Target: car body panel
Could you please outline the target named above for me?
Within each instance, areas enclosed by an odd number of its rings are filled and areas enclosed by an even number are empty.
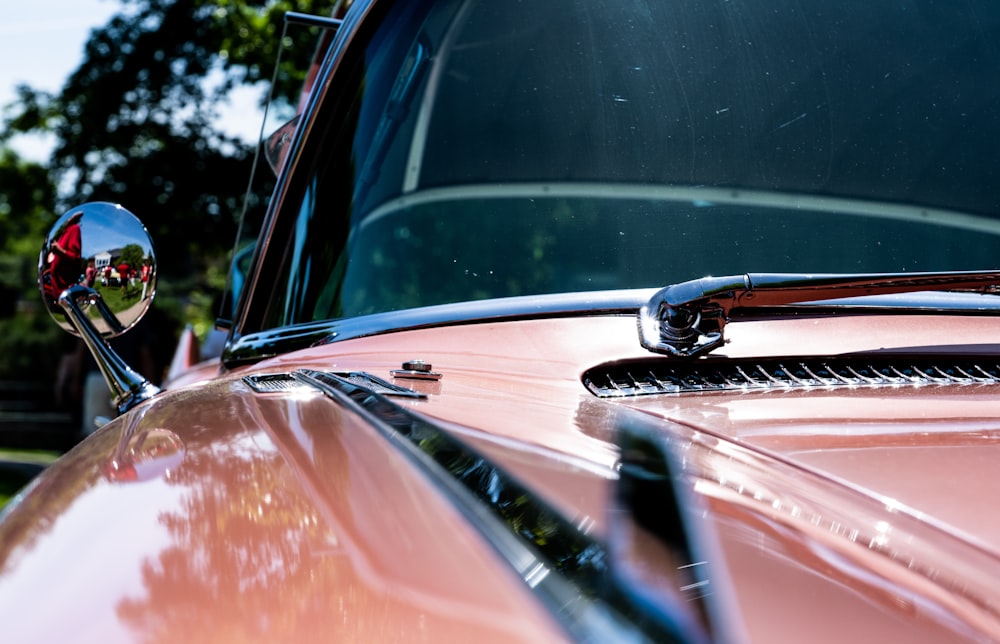
[[[290,635],[430,639],[459,634],[524,640],[562,636],[558,628],[435,487],[354,412],[315,392],[264,394],[252,392],[240,377],[305,369],[367,372],[385,378],[406,359],[425,358],[443,375],[439,382],[395,380],[428,396],[400,404],[430,418],[504,468],[596,538],[606,538],[608,500],[616,481],[613,407],[627,406],[662,419],[665,434],[682,427],[787,465],[809,486],[835,495],[828,511],[854,517],[868,503],[889,527],[913,536],[917,555],[959,544],[997,565],[998,527],[987,509],[993,491],[987,472],[998,404],[996,386],[956,386],[650,396],[608,401],[595,398],[579,381],[584,370],[604,360],[638,356],[634,318],[601,315],[588,319],[529,320],[408,331],[328,344],[260,363],[215,380],[170,391],[109,425],[35,481],[33,494],[11,511],[1,526],[3,606],[41,611],[39,595],[84,540],[95,568],[58,584],[94,632],[199,632],[215,641],[246,637],[251,624],[269,639]],[[903,631],[930,641],[955,628],[961,610],[943,600],[933,582],[902,563],[838,534],[717,492],[706,493],[747,631],[758,641],[831,627],[851,632],[842,615],[856,615],[860,640]],[[922,343],[946,328],[973,346],[988,341],[1000,324],[984,318],[896,317],[786,320],[787,333],[820,325],[825,345],[840,333],[855,339],[847,351],[893,351],[893,342]],[[773,340],[754,329],[731,339],[730,352]],[[830,619],[800,617],[794,606],[822,602]],[[538,358],[543,347],[564,357],[560,363]],[[883,331],[861,336],[851,331],[858,323]],[[691,471],[695,479],[712,469],[706,464]],[[911,321],[915,332],[899,334]],[[970,589],[983,580],[969,576]]]
[[[193,641],[384,640],[404,637],[436,642],[443,638],[525,640],[546,632],[557,638],[559,632],[528,591],[457,514],[395,450],[350,413],[315,394],[294,398],[251,395],[237,378],[170,394],[103,428],[88,445],[68,455],[35,481],[33,495],[7,515],[0,538],[3,564],[0,586],[5,614],[23,616],[4,633],[14,641],[39,641],[184,637]],[[170,433],[171,454],[164,454],[162,440],[136,447],[148,433]],[[60,620],[47,619],[52,600],[62,604]],[[87,560],[68,565],[84,545]]]
[[[999,405],[997,385],[864,387],[841,389],[644,396],[610,402],[598,401],[581,388],[580,374],[601,361],[644,357],[636,348],[635,320],[625,315],[583,319],[534,320],[404,332],[336,343],[269,362],[286,370],[307,366],[324,353],[337,370],[367,369],[384,378],[404,360],[423,358],[444,375],[438,384],[412,383],[431,394],[428,401],[411,403],[422,413],[459,426],[461,436],[531,483],[531,487],[571,517],[587,517],[595,535],[606,531],[607,488],[577,479],[561,484],[511,454],[544,454],[548,469],[557,460],[609,480],[615,457],[614,432],[608,405],[626,405],[794,465],[806,479],[821,487],[857,491],[862,502],[881,508],[883,525],[892,526],[894,513],[912,515],[926,557],[935,557],[959,543],[997,568],[997,523],[975,498],[993,498],[988,471]],[[991,354],[997,321],[979,316],[842,316],[734,324],[726,353],[731,357],[763,355],[792,345],[799,355],[890,354],[933,345],[942,352]],[[919,592],[926,580],[886,563],[883,580],[872,589],[855,577],[841,602],[871,604],[871,594],[889,597],[879,610],[895,611],[900,598]],[[763,530],[769,540],[763,548],[760,533],[728,525],[719,534],[741,535],[757,548],[756,556],[771,560],[776,552],[816,551],[815,535],[793,538],[773,525]],[[743,615],[755,640],[768,641],[777,618],[756,606],[757,590],[739,593]],[[908,611],[926,621],[915,632],[932,640],[941,635],[927,624],[947,625],[949,621],[907,599]],[[728,562],[751,564],[747,542],[723,536]],[[782,562],[795,577],[804,573],[795,553]],[[561,363],[538,359],[542,347],[564,358]],[[836,510],[846,517],[858,513],[849,499]],[[943,334],[963,339],[951,348],[941,344]],[[845,606],[843,614],[861,615],[867,608]],[[739,577],[735,588],[756,588],[755,584]],[[995,615],[985,621],[987,630],[996,628]],[[984,585],[982,574],[973,572],[979,588]],[[898,632],[899,622],[885,632]],[[804,636],[811,625],[803,621]]]

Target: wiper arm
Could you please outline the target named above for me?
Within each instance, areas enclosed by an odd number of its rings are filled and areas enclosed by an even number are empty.
[[[656,293],[640,310],[638,320],[640,342],[644,348],[654,352],[677,357],[690,358],[710,352],[724,343],[724,328],[734,310],[863,296],[925,291],[944,291],[994,293],[1000,292],[1000,271],[965,271],[936,273],[840,274],[803,275],[799,274],[749,274],[734,276],[701,278],[665,287]]]

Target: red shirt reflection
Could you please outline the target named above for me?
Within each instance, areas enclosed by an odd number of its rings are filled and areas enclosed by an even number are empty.
[[[53,299],[57,299],[63,290],[78,282],[80,278],[82,265],[81,258],[82,247],[80,223],[83,212],[77,212],[70,217],[65,227],[56,240],[50,244],[47,258],[49,265],[48,271],[49,279],[46,283],[47,292]]]

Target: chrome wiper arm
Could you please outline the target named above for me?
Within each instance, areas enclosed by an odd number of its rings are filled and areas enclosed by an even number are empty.
[[[747,274],[735,276],[701,278],[665,287],[656,293],[639,311],[638,323],[640,342],[644,348],[654,352],[677,357],[693,357],[710,352],[724,343],[724,328],[734,310],[864,296],[925,291],[944,291],[994,293],[1000,292],[1000,271],[965,271],[936,273],[838,274]]]

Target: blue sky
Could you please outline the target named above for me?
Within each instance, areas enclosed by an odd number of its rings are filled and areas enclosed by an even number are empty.
[[[91,29],[103,25],[121,6],[120,0],[30,0],[5,3],[0,28],[0,100],[0,107],[14,100],[14,87],[20,83],[27,83],[40,89],[56,92],[82,59],[83,46]],[[44,157],[46,148],[44,141],[17,141],[16,150],[30,157]]]
[[[4,4],[0,29],[0,109],[15,99],[15,85],[25,83],[42,90],[57,92],[82,59],[84,45],[92,29],[102,26],[123,7],[119,0],[8,0]],[[232,101],[238,105],[220,121],[220,128],[254,141],[259,133],[261,117],[257,108],[261,92],[247,89],[235,94]],[[36,161],[45,161],[52,146],[43,139],[22,137],[12,145],[21,155]]]

